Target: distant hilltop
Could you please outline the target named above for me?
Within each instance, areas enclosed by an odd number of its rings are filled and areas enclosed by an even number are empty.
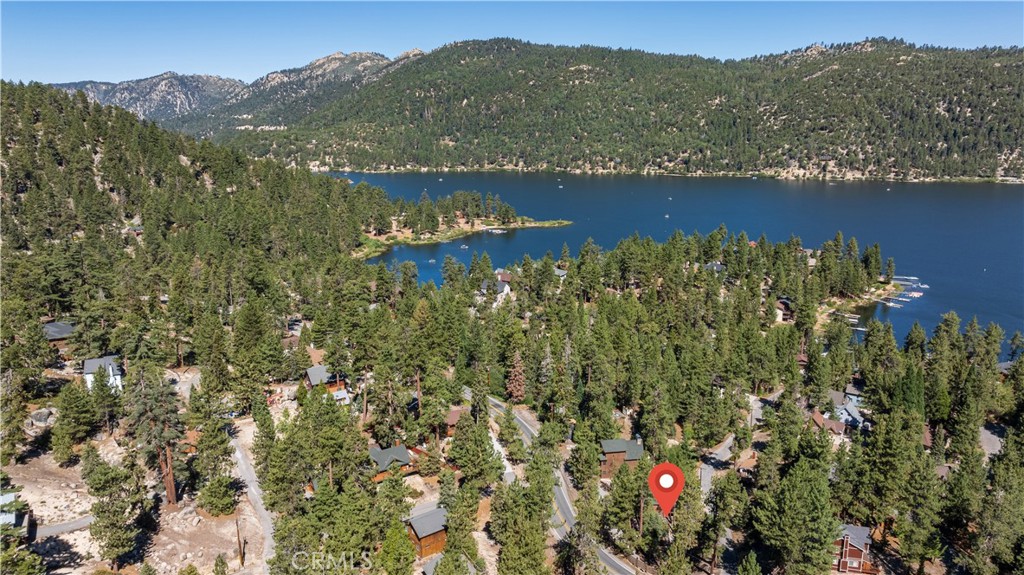
[[[788,178],[1019,179],[1024,171],[1024,96],[1019,88],[1024,71],[1024,51],[1018,48],[945,49],[880,38],[845,44],[815,45],[780,54],[725,61],[694,56],[660,55],[635,50],[541,45],[505,38],[456,42],[426,53],[416,50],[391,60],[379,54],[333,54],[296,69],[274,72],[248,85],[209,76],[175,76],[156,83],[152,78],[97,89],[90,83],[60,85],[66,89],[83,88],[92,99],[123,106],[175,130],[227,143],[257,157],[273,157],[296,165],[381,171],[436,170],[552,170],[583,173],[635,173],[691,175],[754,174]]]

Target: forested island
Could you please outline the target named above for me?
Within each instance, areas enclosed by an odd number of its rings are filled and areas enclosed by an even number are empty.
[[[384,190],[311,173],[162,130],[125,112],[42,86],[2,84],[3,324],[0,370],[4,478],[30,490],[33,469],[76,477],[93,520],[87,531],[99,557],[86,564],[116,570],[132,564],[142,573],[226,573],[242,567],[234,540],[215,536],[244,514],[263,537],[248,538],[249,562],[266,560],[274,574],[307,573],[309,553],[347,558],[369,572],[408,575],[431,560],[438,574],[593,574],[613,563],[660,574],[714,571],[732,554],[742,575],[780,571],[801,575],[828,573],[842,532],[868,533],[871,565],[889,574],[955,566],[975,575],[1018,572],[1024,555],[1024,337],[1012,336],[1009,362],[1000,362],[1006,333],[947,313],[931,335],[917,325],[901,343],[887,324],[871,321],[859,339],[843,317],[822,318],[825,302],[858,302],[872,289],[890,289],[896,262],[840,233],[820,246],[804,246],[798,237],[775,243],[721,227],[705,235],[676,232],[663,243],[635,235],[606,250],[590,242],[536,259],[497,263],[479,253],[468,266],[447,257],[441,286],[419,283],[415,263],[368,265],[350,256],[370,234],[402,229],[421,234],[442,228],[446,217],[516,218],[511,207],[472,193],[414,203],[390,200]],[[11,529],[3,531],[3,561],[29,575],[59,566],[65,557]],[[668,460],[688,475],[681,501],[667,520],[652,500],[645,478],[654,463]],[[186,517],[207,553],[187,556],[166,539]],[[441,516],[441,555],[423,549],[437,541],[415,534],[425,513]],[[1003,435],[997,450],[985,451],[980,434],[993,426]],[[554,502],[574,520],[551,523]]]

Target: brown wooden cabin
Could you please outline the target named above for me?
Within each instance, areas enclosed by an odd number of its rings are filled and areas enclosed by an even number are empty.
[[[470,406],[453,406],[446,417],[446,423],[447,427],[446,436],[451,438],[454,434],[458,421],[464,413],[470,413]]]
[[[417,557],[421,558],[428,557],[443,551],[446,543],[446,527],[447,511],[443,508],[437,508],[408,519],[408,530],[409,536],[416,550]]]
[[[643,453],[643,446],[637,441],[619,439],[601,440],[602,452],[600,459],[601,479],[611,479],[623,464],[628,465],[631,469],[635,469]]]

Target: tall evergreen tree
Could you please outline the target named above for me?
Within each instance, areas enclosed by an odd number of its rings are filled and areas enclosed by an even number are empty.
[[[179,396],[170,382],[164,379],[159,369],[153,366],[140,366],[127,384],[124,403],[126,414],[124,420],[126,432],[142,450],[142,454],[151,468],[158,469],[166,491],[167,502],[173,505],[177,503],[177,488],[174,476],[175,458],[175,448],[183,433],[183,425],[179,411]]]

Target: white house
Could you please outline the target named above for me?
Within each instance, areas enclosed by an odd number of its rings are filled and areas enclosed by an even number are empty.
[[[83,364],[83,375],[87,388],[91,390],[92,384],[96,373],[100,370],[106,370],[108,379],[108,384],[118,390],[122,390],[122,377],[124,373],[119,361],[119,357],[115,355],[111,355],[100,358],[86,359]]]

